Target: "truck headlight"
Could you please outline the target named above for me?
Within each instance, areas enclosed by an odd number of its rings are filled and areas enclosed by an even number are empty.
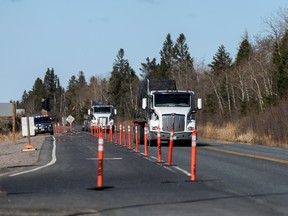
[[[188,127],[187,128],[188,131],[192,131],[193,129],[194,128],[190,126]]]
[[[152,130],[157,130],[158,128],[158,126],[152,126]]]
[[[187,125],[187,130],[189,131],[193,131],[191,130],[195,129],[196,124],[195,120],[190,120],[192,121],[189,121]]]
[[[152,121],[151,119],[150,124],[150,126],[151,130],[156,131],[158,130],[159,122],[160,121]]]

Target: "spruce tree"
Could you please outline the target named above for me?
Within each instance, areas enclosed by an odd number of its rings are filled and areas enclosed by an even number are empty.
[[[45,93],[46,95],[45,88],[45,87],[42,80],[39,78],[37,78],[32,88],[32,92],[34,101],[34,105],[35,113],[36,111],[39,115],[42,108],[42,99],[45,98]]]
[[[288,31],[286,31],[278,47],[276,44],[273,57],[273,61],[277,69],[277,73],[276,80],[278,93],[281,98],[286,97],[287,97],[288,93]]]
[[[158,67],[156,62],[156,58],[153,58],[152,61],[151,61],[148,56],[146,59],[146,63],[141,63],[142,68],[140,68],[140,71],[143,73],[139,75],[144,79],[148,78],[149,79],[153,78],[157,78],[157,73],[156,75],[157,70],[157,66]]]
[[[245,74],[245,67],[250,61],[253,54],[253,50],[252,46],[249,41],[248,34],[246,31],[245,34],[239,46],[238,52],[235,59],[234,66],[239,68],[239,72],[237,73],[241,74],[241,77],[243,76],[242,74]],[[240,102],[240,113],[243,117],[244,116],[246,115],[249,108],[247,99],[244,100],[243,95]],[[243,88],[243,86],[240,87]]]
[[[253,52],[253,50],[252,46],[249,41],[248,37],[248,33],[245,33],[245,36],[244,36],[242,41],[239,47],[237,55],[235,61],[235,65],[240,65],[242,62],[249,61],[249,59],[251,56]]]
[[[124,59],[124,49],[120,49],[117,56],[113,66],[113,70],[109,82],[109,91],[108,89],[109,97],[109,102],[113,105],[117,107],[120,116],[132,117],[133,113],[135,112],[136,106],[136,92],[135,88],[137,87],[138,83],[138,78],[136,75],[135,71],[131,68],[129,63],[127,59]]]
[[[70,114],[72,114],[72,111],[74,111],[76,107],[77,102],[76,101],[78,87],[77,89],[78,84],[78,81],[75,75],[74,75],[69,79],[67,88],[66,92],[66,96],[65,101],[66,101],[65,105],[65,110]]]
[[[156,77],[160,79],[170,79],[171,77],[171,67],[173,63],[174,57],[174,42],[172,41],[170,33],[168,33],[166,37],[166,40],[164,41],[162,50],[160,52],[160,64],[158,68]]]
[[[214,55],[213,60],[208,66],[211,68],[213,74],[218,75],[222,72],[228,69],[231,65],[232,60],[229,53],[226,50],[225,46],[223,45],[221,45],[218,49],[217,53]]]
[[[171,68],[172,76],[176,81],[179,88],[186,89],[191,89],[193,86],[193,81],[196,80],[196,73],[194,69],[193,63],[193,59],[191,57],[189,52],[189,48],[186,42],[186,38],[184,34],[182,32],[177,39],[173,48],[173,59],[174,57],[173,63]]]
[[[177,39],[173,48],[173,57],[176,61],[182,63],[180,62],[189,61],[192,65],[193,63],[193,61],[191,57],[189,52],[189,48],[186,42],[186,38],[184,34],[182,32]]]
[[[225,49],[224,45],[221,45],[218,49],[218,50],[213,59],[212,63],[208,65],[211,68],[212,76],[210,76],[210,80],[215,98],[215,103],[217,103],[219,108],[220,114],[229,113],[231,117],[232,106],[231,97],[230,81],[231,77],[229,69],[230,69],[232,60],[229,53]]]
[[[51,111],[58,112],[59,112],[60,100],[62,92],[62,87],[61,87],[59,79],[55,73],[53,67],[51,70],[48,68],[45,75],[44,79],[44,83],[43,81],[45,87],[46,93],[45,97],[48,99],[50,99]]]

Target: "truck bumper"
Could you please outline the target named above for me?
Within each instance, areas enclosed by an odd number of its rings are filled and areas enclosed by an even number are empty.
[[[174,132],[173,140],[184,141],[191,140],[191,136],[192,132]],[[162,141],[169,141],[170,139],[170,132],[160,132],[160,136]],[[149,132],[149,139],[152,140],[157,140],[157,132]]]

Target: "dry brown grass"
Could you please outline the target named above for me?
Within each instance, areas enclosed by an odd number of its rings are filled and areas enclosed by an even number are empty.
[[[229,123],[222,127],[218,127],[212,124],[213,123],[209,123],[205,125],[198,126],[198,131],[199,131],[201,136],[212,139],[226,140],[227,141],[231,140],[235,140],[236,136],[235,138],[236,133],[235,133],[237,129],[236,126],[230,123]]]
[[[248,143],[252,143],[256,140],[254,139],[258,136],[251,130],[248,131],[244,132],[243,132],[239,134],[238,135],[236,139],[236,141],[241,142]]]
[[[0,141],[4,141],[13,140],[13,133],[10,133],[6,134],[0,134]],[[17,140],[23,138],[21,133],[19,132],[15,134],[15,139]]]
[[[220,124],[216,121],[212,123],[210,122],[202,125],[198,125],[199,135],[205,138],[217,139],[220,140],[240,142],[273,146],[277,146],[288,147],[288,108],[288,100],[283,100],[272,106],[267,107],[262,112],[256,110],[252,111],[246,116],[240,119],[236,122],[234,121],[223,124],[223,120]],[[201,124],[201,120],[197,122]]]
[[[219,127],[221,126],[216,126],[210,123],[209,123],[205,125],[198,126],[198,129],[199,135],[205,138],[212,139],[228,141],[254,144],[258,144],[270,146],[275,146],[288,147],[288,143],[287,140],[282,140],[276,139],[270,134],[263,135],[257,133],[252,130],[254,129],[241,129],[241,124],[239,123],[227,123],[226,125]]]

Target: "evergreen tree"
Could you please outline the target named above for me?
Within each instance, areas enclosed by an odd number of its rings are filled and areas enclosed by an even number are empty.
[[[157,67],[156,58],[153,58],[151,62],[148,56],[146,59],[146,63],[141,63],[142,68],[140,68],[140,71],[143,73],[139,75],[144,79],[149,78],[147,79],[156,78],[154,77],[156,72],[157,72]]]
[[[248,37],[248,33],[246,32],[240,45],[238,51],[235,61],[235,65],[240,65],[240,63],[247,61],[248,61],[252,54],[253,50],[253,49],[249,41]]]
[[[288,89],[288,31],[286,31],[278,47],[276,44],[273,57],[273,61],[277,69],[276,81],[278,93],[281,98],[286,97],[287,97]]]
[[[87,88],[87,84],[85,76],[83,71],[80,71],[78,75],[77,88],[77,103],[80,109],[88,108],[86,107],[85,106],[86,100],[88,99]]]
[[[176,61],[182,63],[180,62],[189,61],[192,65],[193,63],[193,61],[189,53],[189,48],[186,42],[186,38],[184,34],[182,32],[177,39],[173,48],[174,58]]]
[[[26,90],[25,89],[22,95],[22,99],[21,100],[22,104],[25,104],[27,101],[29,96]]]
[[[34,104],[35,112],[41,113],[40,112],[42,109],[42,99],[46,96],[45,87],[41,79],[39,78],[37,78],[32,89],[33,98],[34,100]]]
[[[85,76],[83,71],[80,71],[78,75],[77,90],[77,98],[76,96],[77,109],[75,109],[76,112],[76,116],[78,121],[82,122],[84,118],[84,114],[87,114],[87,111],[90,107],[90,103],[91,97],[89,100],[88,88]]]
[[[44,80],[44,84],[46,92],[45,98],[50,99],[50,103],[51,111],[55,112],[59,111],[60,107],[60,102],[62,91],[62,86],[61,88],[59,79],[55,73],[53,67],[51,70],[48,68],[45,75]]]
[[[229,73],[229,69],[231,66],[232,58],[231,60],[230,55],[225,49],[224,45],[221,45],[218,49],[218,51],[213,58],[213,59],[212,63],[208,65],[212,70],[212,74],[210,74],[214,77],[210,77],[210,81],[212,86],[211,91],[213,88],[213,92],[215,96],[215,103],[218,104],[219,110],[221,115],[225,113],[229,113],[231,117],[232,111],[231,90],[230,80],[231,78]]]
[[[230,55],[226,50],[226,49],[224,45],[221,45],[218,49],[218,50],[213,59],[212,63],[208,65],[211,69],[213,74],[218,75],[222,72],[228,69],[231,65],[232,59],[231,60]]]
[[[171,67],[173,63],[174,57],[174,42],[172,41],[170,33],[168,33],[166,37],[166,40],[164,41],[162,50],[160,52],[160,64],[157,71],[157,74],[155,74],[155,77],[161,79],[170,79],[171,77]]]
[[[137,85],[138,79],[136,75],[134,70],[130,66],[128,60],[124,59],[124,49],[120,49],[117,56],[113,66],[113,70],[109,82],[109,91],[108,89],[109,102],[117,108],[120,116],[132,117],[133,113],[135,112],[136,104],[136,93],[135,89]]]
[[[121,102],[122,89],[121,87],[123,78],[121,73],[115,65],[113,67],[113,71],[111,72],[111,76],[109,80],[109,88],[108,92],[109,98],[110,103],[116,107],[117,107],[118,111],[118,114],[120,115],[121,111],[123,115],[124,110],[120,108]]]
[[[113,67],[113,69],[109,82],[109,91],[108,89],[109,99],[110,103],[116,107],[117,107],[119,115],[125,116],[124,115],[125,111],[125,107],[123,106],[124,100],[123,96],[126,94],[124,85],[125,86],[126,85],[125,80],[125,71],[128,67],[128,61],[124,59],[124,49],[120,49],[118,52],[118,56],[117,54]]]
[[[78,75],[79,79],[78,77],[79,82],[78,80],[79,85],[80,89],[82,87],[86,87],[87,85],[86,79],[83,71],[80,71]]]
[[[21,108],[25,109],[25,114],[28,115],[34,115],[35,113],[35,106],[34,102],[33,93],[31,90],[27,92],[26,89],[23,93],[21,103]]]
[[[189,48],[186,42],[186,38],[184,34],[180,34],[176,41],[173,49],[174,57],[172,68],[172,78],[174,78],[177,82],[177,86],[182,88],[183,89],[190,89],[193,85],[193,80],[196,80],[196,73],[194,69],[193,63],[193,59],[191,57],[189,52]]]
[[[74,112],[77,107],[77,101],[78,81],[75,75],[74,75],[69,79],[67,88],[66,93],[66,99],[65,97],[66,104],[65,111],[72,115],[73,113],[75,116],[75,112]]]
[[[238,52],[233,66],[238,67],[235,71],[236,75],[236,77],[241,77],[242,79],[246,78],[247,75],[245,74],[247,73],[245,69],[247,62],[249,63],[253,54],[253,50],[252,46],[249,41],[248,34],[246,31],[245,34],[239,46]],[[248,102],[246,98],[245,99],[245,94],[243,94],[244,90],[243,91],[244,86],[240,84],[240,88],[242,92],[239,93],[241,96],[238,97],[241,98],[239,102],[240,104],[240,108],[239,108],[241,116],[245,116],[247,113],[249,109]],[[243,83],[242,80],[238,83]]]

